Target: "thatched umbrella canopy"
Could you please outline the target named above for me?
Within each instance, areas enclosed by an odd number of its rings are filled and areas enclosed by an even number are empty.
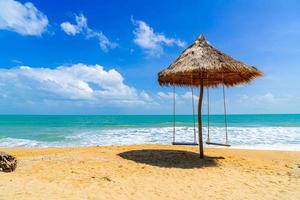
[[[199,137],[200,157],[203,158],[202,124],[202,111],[203,87],[216,87],[221,84],[223,84],[228,87],[240,84],[245,84],[258,77],[262,76],[262,72],[256,68],[245,64],[232,58],[213,47],[208,43],[202,34],[194,43],[185,50],[182,53],[168,68],[158,73],[158,80],[160,85],[168,85],[200,87],[200,93],[198,109],[198,119]]]

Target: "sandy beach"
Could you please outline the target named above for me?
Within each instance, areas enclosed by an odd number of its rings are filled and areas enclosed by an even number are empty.
[[[189,147],[162,145],[133,145],[129,146],[111,146],[68,148],[29,148],[25,149],[17,148],[8,148],[0,150],[15,155],[19,161],[16,171],[12,173],[0,173],[0,199],[296,199],[300,199],[300,152],[250,150],[228,149],[206,149],[206,157],[204,161],[198,160],[197,147]]]

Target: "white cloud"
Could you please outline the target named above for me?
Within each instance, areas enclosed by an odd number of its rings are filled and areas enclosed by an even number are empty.
[[[139,20],[134,20],[132,17],[132,22],[135,26],[135,28],[133,32],[134,34],[134,41],[137,45],[146,50],[146,52],[150,55],[158,56],[162,54],[163,52],[163,47],[164,45],[169,46],[176,45],[180,47],[183,47],[187,44],[183,41],[178,39],[166,37],[164,34],[160,33],[155,33],[152,27],[149,26],[146,22]]]
[[[184,105],[188,105],[192,103],[192,92],[189,92],[189,91],[182,94],[178,93],[175,93],[175,98],[176,104]],[[173,92],[159,92],[156,94],[156,98],[160,103],[164,104],[164,103],[168,104],[172,104],[174,96],[173,97]],[[197,105],[198,97],[198,96],[194,94],[194,104]]]
[[[274,103],[275,102],[275,98],[273,94],[271,93],[267,93],[261,96],[258,96],[257,99],[259,101],[270,103]]]
[[[181,95],[181,97],[182,99],[191,101],[192,100],[192,96],[194,97],[194,101],[196,101],[199,97],[198,96],[194,94],[192,95],[192,92],[187,92]]]
[[[11,59],[11,62],[21,65],[22,63],[23,62],[17,59],[13,59],[12,61]]]
[[[166,93],[164,92],[158,92],[157,94],[157,98],[161,100],[172,100],[173,98],[173,93],[171,92]],[[176,92],[175,94],[175,98],[178,98],[178,96]]]
[[[282,94],[274,95],[274,91],[270,92],[271,91],[265,91],[264,93],[251,95],[247,94],[241,95],[237,95],[237,98],[231,98],[231,99],[227,101],[229,106],[229,112],[236,113],[256,113],[261,114],[266,113],[264,114],[273,113],[299,113],[298,105],[299,103],[299,96],[294,94]]]
[[[262,105],[275,103],[276,101],[276,100],[273,94],[269,92],[261,95],[250,96],[246,95],[241,95],[238,102],[243,103],[247,104],[246,103],[254,105],[252,104],[262,104]]]
[[[101,32],[95,31],[90,28],[89,27],[87,23],[87,18],[83,15],[82,14],[78,16],[75,16],[75,20],[76,22],[77,23],[73,24],[69,22],[64,22],[60,25],[62,29],[67,35],[74,36],[78,34],[83,34],[85,35],[87,39],[96,38],[98,39],[100,48],[105,52],[109,50],[117,47],[117,43],[113,42],[112,42]]]
[[[69,22],[65,22],[61,23],[61,27],[64,32],[69,35],[75,35],[80,33],[84,31],[88,32],[89,29],[87,24],[87,20],[85,16],[83,15],[78,15],[80,16],[75,16],[75,18],[76,24],[72,24]]]
[[[150,102],[153,101],[153,98],[151,97],[150,96],[147,92],[143,91],[140,93],[140,95],[142,98],[143,99]]]
[[[66,34],[71,35],[75,35],[79,33],[78,28],[77,26],[72,24],[69,22],[63,22],[62,24],[61,22],[61,27],[65,32]]]
[[[121,106],[125,107],[131,104],[151,104],[153,100],[147,93],[143,91],[139,93],[136,89],[125,84],[123,76],[119,72],[114,69],[106,70],[100,65],[94,65],[77,64],[70,66],[60,66],[56,68],[33,68],[26,66],[22,66],[11,69],[0,69],[0,92],[4,98],[14,101],[12,100],[31,102],[40,102],[46,100],[52,100],[56,101],[65,100],[92,103],[99,105]]]
[[[45,31],[48,24],[48,20],[46,16],[33,5],[32,3],[28,2],[23,4],[17,1],[11,0],[0,0],[0,9],[1,7],[0,16],[0,29],[6,30],[13,31],[22,35],[40,36]]]

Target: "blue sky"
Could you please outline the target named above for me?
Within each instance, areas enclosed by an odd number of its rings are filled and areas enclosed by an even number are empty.
[[[157,73],[168,66],[179,54],[201,34],[205,35],[207,39],[212,45],[235,58],[262,70],[265,76],[248,85],[226,89],[229,113],[300,113],[300,84],[296,84],[300,71],[299,65],[300,51],[300,1],[263,1],[226,0],[206,1],[89,1],[80,0],[66,1],[37,0],[27,1],[0,0],[0,114],[171,114],[171,88],[158,86]],[[191,94],[189,88],[177,89],[177,106],[179,114],[190,114],[192,110],[191,105]],[[222,113],[221,88],[211,90],[211,109],[213,113]]]

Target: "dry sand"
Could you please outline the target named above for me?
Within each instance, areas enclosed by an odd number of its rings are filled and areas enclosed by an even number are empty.
[[[233,199],[295,199],[300,200],[300,152],[267,151],[226,149],[205,149],[207,157],[204,161],[198,160],[197,147],[168,146],[160,145],[135,145],[131,146],[86,147],[78,148],[10,149],[0,149],[17,157],[19,161],[17,170],[12,173],[0,173],[0,199],[89,199],[136,199],[140,200],[147,199]]]

